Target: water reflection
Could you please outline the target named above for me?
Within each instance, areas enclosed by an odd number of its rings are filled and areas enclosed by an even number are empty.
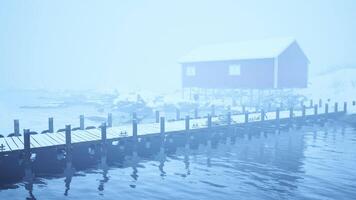
[[[126,157],[121,168],[112,166],[107,163],[107,155],[103,150],[97,164],[100,175],[99,180],[95,178],[95,184],[91,184],[92,179],[90,173],[86,173],[88,182],[85,186],[77,185],[75,190],[71,189],[71,181],[76,172],[70,158],[66,162],[64,173],[65,190],[64,197],[72,193],[79,197],[77,187],[87,187],[88,190],[95,191],[97,195],[105,195],[110,199],[108,195],[113,189],[121,186],[140,191],[147,189],[146,193],[151,195],[153,188],[166,188],[161,191],[162,195],[167,195],[167,188],[177,189],[177,193],[189,190],[199,193],[219,192],[227,195],[232,195],[243,191],[261,198],[292,198],[299,195],[300,190],[316,187],[315,184],[302,185],[312,178],[309,168],[314,167],[322,171],[325,164],[330,154],[337,153],[341,156],[342,150],[330,149],[348,142],[350,134],[346,134],[348,128],[334,125],[328,129],[314,127],[302,132],[295,129],[283,131],[279,134],[272,132],[251,132],[239,135],[235,138],[231,136],[225,137],[194,138],[195,142],[199,143],[198,148],[193,148],[185,143],[181,144],[175,153],[167,155],[166,149],[162,147],[144,159],[139,157],[140,153],[134,148],[132,154]],[[28,165],[25,172],[24,185],[28,192],[27,199],[36,199],[33,193],[35,177],[31,169],[31,165]],[[122,195],[128,197],[137,195],[129,192]],[[214,187],[208,192],[199,188]],[[43,188],[36,188],[36,197]],[[48,178],[47,184],[55,184]],[[319,149],[318,154],[312,154]],[[183,178],[189,181],[179,181]],[[223,188],[229,188],[229,190],[220,190]],[[334,167],[329,163],[329,168]],[[329,154],[323,154],[324,150]],[[324,177],[312,177],[315,179]],[[150,200],[155,198],[146,197]],[[331,163],[336,162],[334,158]],[[318,160],[323,156],[323,160]],[[144,171],[139,171],[144,167]],[[328,173],[333,171],[327,170]]]

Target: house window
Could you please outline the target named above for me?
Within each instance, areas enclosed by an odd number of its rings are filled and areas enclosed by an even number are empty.
[[[233,64],[235,65],[230,65],[229,68],[229,75],[234,76],[239,76],[241,73],[241,65],[239,65]]]
[[[195,76],[196,74],[196,70],[194,66],[187,66],[186,69],[186,76]]]

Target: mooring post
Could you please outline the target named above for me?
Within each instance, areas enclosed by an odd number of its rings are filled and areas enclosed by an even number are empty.
[[[318,115],[318,105],[314,105],[314,115]]]
[[[276,121],[279,122],[280,118],[280,110],[278,107],[276,110]]]
[[[80,115],[80,128],[79,126],[80,130],[84,130],[85,129],[84,120],[84,115]]]
[[[48,118],[48,132],[50,133],[54,133],[54,124],[53,117],[49,117],[51,118]]]
[[[103,145],[106,144],[107,136],[107,126],[105,122],[103,122],[100,127],[101,129],[101,141]]]
[[[177,107],[176,112],[176,120],[180,120],[180,111]]]
[[[306,114],[306,106],[304,104],[302,107],[302,117],[305,118]]]
[[[212,105],[211,108],[211,115],[214,116],[215,116],[215,105]]]
[[[325,105],[325,114],[328,114],[329,110],[329,106],[327,102]]]
[[[160,131],[161,135],[164,135],[165,133],[165,117],[160,117]]]
[[[112,113],[108,113],[108,117],[107,121],[108,121],[107,127],[112,127],[113,121],[112,117]]]
[[[319,99],[319,106],[321,109],[322,105],[322,99]]]
[[[244,115],[245,119],[244,122],[247,123],[248,123],[249,119],[248,121],[249,117],[249,113],[247,112],[246,111]]]
[[[344,112],[347,113],[347,102],[344,102]]]
[[[66,151],[66,158],[69,160],[71,160],[71,125],[66,125],[65,128],[65,135]]]
[[[185,129],[187,132],[190,128],[190,118],[188,114],[185,118]]]
[[[207,123],[209,130],[212,126],[212,117],[209,113],[207,119]]]
[[[310,101],[310,106],[308,107],[312,108],[314,103],[313,102],[312,98]]]
[[[30,130],[28,129],[24,129],[24,135],[23,133],[24,141],[24,147],[25,159],[27,162],[30,158],[31,156],[30,147],[31,149],[30,142]]]
[[[261,116],[261,121],[264,121],[265,119],[265,112],[263,108],[261,111],[261,112],[260,116],[261,114],[260,118]]]
[[[242,113],[245,113],[246,112],[246,108],[244,104],[242,107]]]
[[[155,113],[155,117],[156,123],[159,123],[160,114],[158,110],[156,110]]]
[[[230,110],[227,114],[227,124],[230,125],[231,125],[231,114]]]
[[[335,102],[334,108],[334,112],[337,113],[338,111],[338,102]]]
[[[138,120],[134,119],[132,121],[132,136],[134,143],[135,146],[136,144],[138,139],[137,132],[137,121]]]
[[[17,119],[15,120],[14,121],[14,135],[19,136],[20,134],[20,129],[19,120]]]
[[[293,117],[293,107],[290,107],[289,112],[289,118],[292,119]]]

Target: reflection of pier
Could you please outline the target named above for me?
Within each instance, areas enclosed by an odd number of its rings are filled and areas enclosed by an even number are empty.
[[[133,160],[139,156],[144,156],[161,151],[168,152],[174,151],[177,146],[185,145],[186,150],[197,147],[196,141],[202,139],[214,148],[216,142],[222,138],[237,136],[246,133],[249,139],[256,133],[278,132],[282,129],[288,129],[292,127],[299,127],[306,124],[315,123],[323,124],[325,120],[345,114],[348,105],[344,104],[344,109],[340,111],[336,103],[333,108],[326,105],[322,111],[317,106],[310,108],[304,107],[300,110],[291,110],[270,112],[248,113],[233,116],[229,111],[226,115],[201,117],[197,116],[193,118],[186,116],[184,120],[178,119],[167,122],[164,117],[156,116],[156,123],[146,124],[140,124],[134,119],[132,125],[112,127],[112,119],[110,114],[107,123],[103,123],[99,128],[84,128],[84,117],[81,117],[80,127],[76,128],[69,126],[57,132],[53,132],[53,119],[49,119],[49,129],[46,133],[38,134],[26,130],[23,136],[19,136],[18,132],[11,137],[0,138],[0,145],[3,149],[0,153],[0,175],[3,180],[17,179],[24,176],[26,159],[30,158],[32,169],[35,174],[50,173],[62,173],[64,168],[70,170],[71,166],[78,170],[86,168],[97,164],[100,159],[105,163],[111,164],[122,161],[123,157],[128,154],[133,155]],[[137,167],[133,164],[133,179],[137,178]],[[185,160],[189,174],[189,154]],[[66,183],[70,181],[70,177]]]

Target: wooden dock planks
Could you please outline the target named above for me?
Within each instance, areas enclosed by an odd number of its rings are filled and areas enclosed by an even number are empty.
[[[40,148],[63,145],[65,144],[65,132],[58,132],[56,133],[52,133],[31,135],[31,148]],[[82,130],[72,131],[72,144],[80,143],[97,141],[101,140],[101,129],[90,129],[88,130]],[[10,152],[24,149],[23,136],[14,136],[12,137],[0,138],[0,152]],[[132,124],[129,124],[120,126],[107,128],[107,139],[114,139],[132,136]],[[160,133],[160,123],[148,123],[146,124],[138,124],[138,135],[147,135]],[[176,121],[166,121],[165,126],[165,132],[179,132],[183,134],[185,129],[185,120],[180,120]],[[190,119],[189,124],[189,129],[198,129],[207,128],[207,118],[198,118],[196,119]],[[220,125],[227,125],[227,115],[212,117],[212,122],[213,126]],[[242,113],[238,115],[231,115],[231,124],[240,124],[245,123],[245,117]],[[249,122],[261,121],[261,113],[249,113]],[[276,112],[266,112],[265,116],[265,120],[276,120]],[[285,110],[280,112],[280,119],[286,119],[290,118],[290,110]],[[314,116],[314,108],[307,108],[305,114],[307,116]],[[295,110],[293,113],[293,117],[302,117],[302,110]],[[325,114],[325,108],[318,108],[318,116]],[[329,109],[329,113],[333,113],[334,109]]]

